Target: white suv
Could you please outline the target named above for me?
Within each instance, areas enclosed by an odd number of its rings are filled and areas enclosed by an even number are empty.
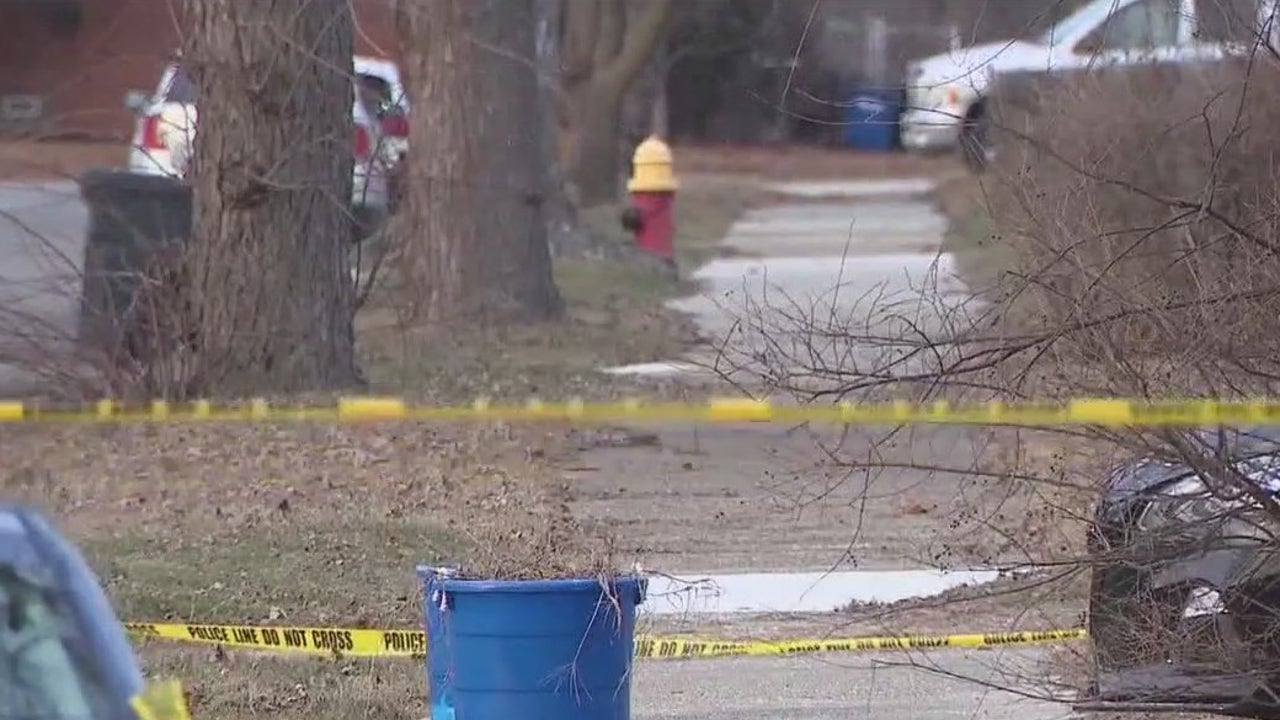
[[[388,211],[393,199],[389,186],[392,173],[408,148],[407,103],[396,65],[387,60],[358,56],[354,58],[355,86],[352,109],[355,132],[353,140],[354,165],[352,207],[361,223],[374,222]],[[197,118],[194,84],[180,64],[175,62],[166,67],[153,94],[131,93],[125,103],[138,114],[128,160],[128,169],[135,173],[183,178],[189,170]]]

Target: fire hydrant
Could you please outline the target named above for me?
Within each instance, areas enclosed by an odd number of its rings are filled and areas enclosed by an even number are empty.
[[[672,153],[668,145],[654,134],[637,146],[633,156],[633,173],[627,185],[631,204],[623,213],[621,219],[623,227],[633,234],[638,248],[660,259],[673,274],[676,270],[673,242],[674,231],[673,208],[678,183],[674,174]]]

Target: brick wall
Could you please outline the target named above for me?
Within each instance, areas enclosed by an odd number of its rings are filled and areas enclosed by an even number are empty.
[[[0,95],[16,93],[46,95],[46,123],[34,130],[43,133],[102,138],[126,138],[132,127],[132,116],[123,104],[126,92],[132,89],[152,90],[166,61],[179,44],[178,0],[69,0],[48,10],[45,3],[0,0],[0,26],[7,37],[0,45]],[[354,0],[358,18],[357,49],[362,54],[394,55],[396,46],[390,10],[387,0]]]

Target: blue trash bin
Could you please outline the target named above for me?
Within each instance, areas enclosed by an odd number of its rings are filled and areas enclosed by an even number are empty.
[[[636,576],[617,577],[607,594],[597,579],[518,581],[463,580],[443,568],[417,568],[423,584],[427,640],[427,670],[432,720],[630,720],[630,681],[637,607],[644,601],[648,581]]]
[[[900,116],[903,110],[902,90],[866,88],[856,91],[847,101],[844,138],[847,145],[860,150],[875,152],[891,152],[898,146]]]

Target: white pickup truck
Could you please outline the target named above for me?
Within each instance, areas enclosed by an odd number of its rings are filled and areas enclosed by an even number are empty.
[[[985,98],[996,73],[1069,70],[1149,62],[1206,62],[1249,51],[1261,32],[1276,32],[1271,22],[1280,0],[1092,0],[1035,38],[978,44],[908,63],[906,106],[900,121],[902,146],[916,152],[959,149],[971,167],[980,168],[988,158],[985,118]]]

